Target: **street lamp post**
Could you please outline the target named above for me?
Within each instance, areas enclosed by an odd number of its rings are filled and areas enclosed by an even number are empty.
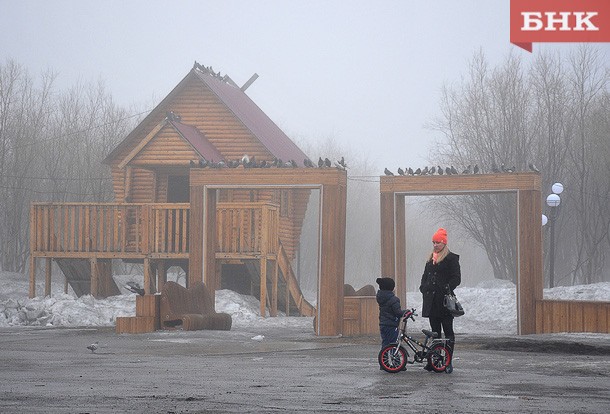
[[[563,185],[560,183],[555,183],[552,187],[552,193],[547,197],[546,202],[550,209],[550,213],[548,219],[550,223],[550,244],[549,259],[550,263],[549,268],[549,287],[554,288],[554,280],[555,238],[555,223],[557,215],[557,211],[561,201],[559,194],[561,194],[563,190]],[[543,223],[545,222],[546,216],[543,216]]]

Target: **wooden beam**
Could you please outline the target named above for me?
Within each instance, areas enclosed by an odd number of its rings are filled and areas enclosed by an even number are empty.
[[[140,143],[118,164],[118,168],[122,169],[144,148],[165,125],[167,125],[167,120],[163,119],[158,125],[154,127]]]
[[[409,193],[409,195],[426,195],[432,194],[437,195],[476,192],[514,192],[520,190],[534,190],[540,188],[541,182],[540,173],[526,173],[482,174],[471,175],[415,176],[380,176],[380,193]]]

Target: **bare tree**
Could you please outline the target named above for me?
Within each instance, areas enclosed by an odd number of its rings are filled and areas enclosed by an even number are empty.
[[[4,270],[21,272],[26,266],[29,251],[28,232],[28,221],[29,204],[34,195],[30,187],[30,175],[36,164],[38,157],[36,145],[36,138],[45,133],[50,114],[51,91],[54,75],[49,73],[43,75],[38,88],[34,87],[34,81],[23,67],[12,61],[8,61],[5,65],[0,66],[0,209],[0,244],[1,248],[0,267]]]
[[[444,138],[431,158],[438,164],[462,166],[478,164],[485,171],[506,169],[526,171],[529,163],[534,163],[542,172],[543,188],[550,188],[552,182],[561,181],[566,185],[560,218],[557,223],[560,244],[559,267],[566,275],[580,273],[583,282],[592,282],[605,265],[610,214],[601,199],[607,199],[609,188],[608,155],[608,68],[604,68],[599,53],[588,46],[571,56],[567,66],[558,54],[542,54],[526,68],[520,58],[510,56],[497,68],[490,68],[484,56],[479,53],[473,57],[467,77],[458,87],[444,88],[441,101],[442,117],[430,126],[441,132]],[[516,252],[514,202],[507,203],[501,196],[481,195],[448,198],[442,201],[445,215],[461,224],[474,239],[486,250],[496,278],[514,281]]]
[[[100,81],[95,87],[78,85],[63,93],[57,93],[53,88],[55,74],[51,72],[43,73],[38,80],[33,79],[25,68],[12,61],[8,61],[0,67],[0,270],[22,272],[25,268],[29,254],[29,206],[32,201],[109,201],[112,197],[111,175],[106,166],[101,165],[101,160],[128,132],[133,122],[124,110],[115,105]]]
[[[606,205],[609,192],[610,176],[601,174],[608,170],[610,164],[607,157],[609,143],[608,112],[602,112],[608,109],[606,105],[608,99],[610,80],[608,69],[603,67],[600,52],[587,46],[580,48],[570,59],[570,71],[569,78],[571,97],[570,114],[574,129],[573,137],[568,148],[569,164],[565,174],[570,190],[566,195],[573,220],[568,221],[575,255],[574,264],[574,280],[580,279],[585,283],[600,281],[600,277],[605,260],[605,255],[609,246],[604,242],[607,238],[610,219]]]

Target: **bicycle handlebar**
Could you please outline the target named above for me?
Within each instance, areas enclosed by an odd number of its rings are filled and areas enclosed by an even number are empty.
[[[402,317],[409,318],[413,321],[415,321],[414,316],[417,316],[415,307],[410,309],[410,310],[405,311],[404,316]]]

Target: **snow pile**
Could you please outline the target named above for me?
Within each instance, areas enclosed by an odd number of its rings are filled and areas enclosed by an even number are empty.
[[[14,273],[0,272],[0,327],[19,326],[75,327],[80,326],[113,326],[117,316],[135,316],[135,294],[124,291],[122,295],[96,300],[88,294],[79,298],[63,293],[63,286],[53,284],[51,297],[28,298],[28,282],[26,276]],[[456,294],[466,311],[465,316],[455,319],[455,332],[464,333],[501,334],[516,334],[517,329],[516,304],[516,289],[514,283],[492,280],[483,282],[474,288],[460,287],[456,290]],[[228,290],[218,290],[216,294],[216,311],[231,314],[235,327],[301,327],[305,330],[313,328],[312,318],[292,317],[263,318],[260,314],[260,302],[252,296],[244,295]],[[546,289],[543,296],[548,299],[610,301],[610,282],[587,285]],[[402,307],[421,309],[422,301],[420,292],[408,292],[407,301]],[[417,317],[415,323],[411,325],[414,329],[428,328],[427,318]],[[130,280],[132,276],[117,276],[117,282],[121,285],[125,281]],[[44,292],[44,286],[37,286],[37,292]]]

